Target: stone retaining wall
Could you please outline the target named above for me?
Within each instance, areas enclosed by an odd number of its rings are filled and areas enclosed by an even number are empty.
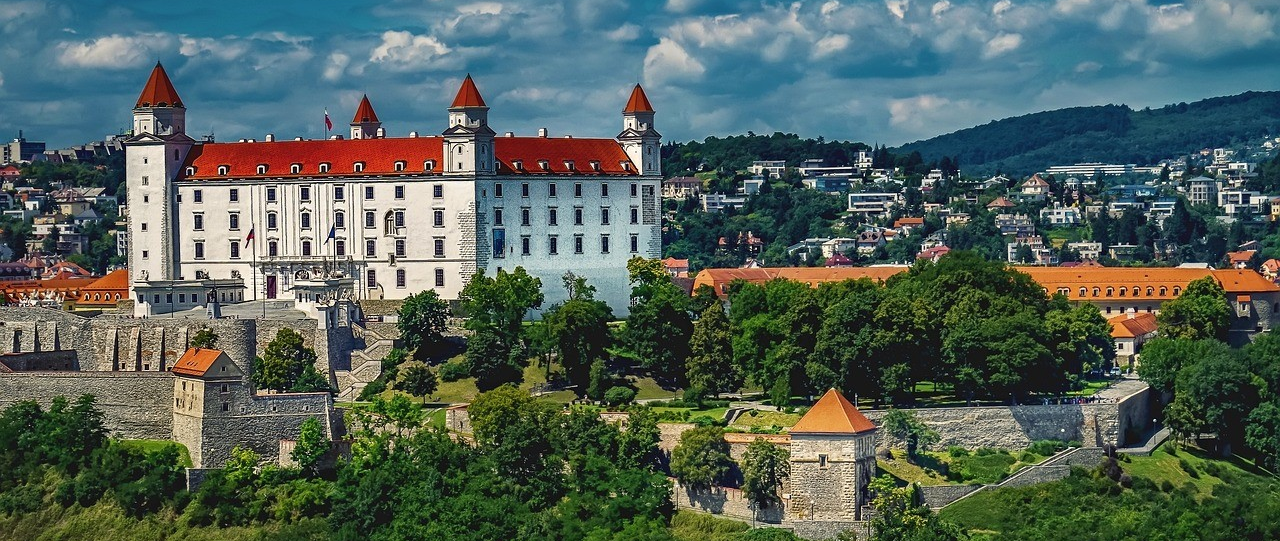
[[[173,376],[168,373],[56,372],[19,372],[15,373],[0,373],[0,410],[22,400],[35,400],[46,408],[54,397],[63,396],[72,401],[85,393],[94,395],[97,407],[103,412],[105,425],[115,437],[130,439],[150,439],[169,440],[172,433]]]
[[[983,488],[983,485],[938,485],[936,486],[920,486],[919,488],[923,503],[931,509],[937,510],[967,495]]]
[[[690,490],[673,479],[673,499],[678,509],[688,509],[742,520],[759,522],[771,524],[781,524],[785,516],[785,500],[781,503],[773,505],[757,510],[741,490],[733,488],[715,487],[705,491]]]

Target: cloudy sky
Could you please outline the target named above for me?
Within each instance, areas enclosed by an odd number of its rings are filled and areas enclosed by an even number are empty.
[[[620,128],[619,112],[633,83],[642,82],[658,113],[657,126],[667,140],[782,130],[809,136],[898,144],[1009,116],[1066,106],[1119,103],[1142,107],[1255,90],[1280,90],[1280,0],[1218,0],[1163,4],[1133,0],[982,1],[836,0],[791,3],[727,0],[524,0],[517,2],[224,0],[213,2],[0,0],[0,137],[10,138],[23,128],[28,138],[63,146],[100,138],[128,126],[130,110],[154,62],[163,61],[188,108],[188,129],[196,135],[213,131],[218,138],[321,136],[325,107],[341,130],[366,92],[390,134],[437,133],[445,127],[447,105],[464,75],[471,72],[490,107],[494,130],[531,134],[543,126],[556,135],[613,136]]]

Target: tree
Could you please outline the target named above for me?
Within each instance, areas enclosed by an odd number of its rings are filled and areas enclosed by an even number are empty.
[[[410,361],[403,364],[399,372],[399,380],[396,384],[396,388],[416,397],[422,397],[425,404],[426,397],[436,391],[438,383],[436,376],[426,364],[419,361]]]
[[[1259,454],[1261,465],[1274,471],[1280,464],[1280,401],[1273,399],[1253,409],[1246,419],[1245,440],[1248,446]]]
[[[756,504],[757,508],[767,507],[781,501],[779,492],[785,479],[789,477],[789,451],[762,438],[758,438],[749,445],[744,453],[742,466],[743,478],[742,488],[749,500]]]
[[[875,517],[872,521],[873,541],[964,541],[970,539],[963,529],[938,517],[932,510],[917,504],[917,486],[913,484],[905,487],[897,487],[893,479],[887,475],[875,478],[870,484],[870,489],[875,495],[872,500],[872,506],[876,512]]]
[[[1015,260],[1021,263],[1027,264],[1035,262],[1036,256],[1028,244],[1019,244],[1016,251]]]
[[[468,317],[465,326],[474,333],[467,341],[466,357],[473,376],[477,378],[477,385],[481,391],[491,390],[505,383],[521,381],[527,358],[523,322],[527,311],[541,306],[543,299],[540,279],[529,275],[523,267],[518,267],[512,272],[498,271],[494,278],[488,278],[482,271],[472,277],[460,294],[461,306]]]
[[[407,348],[415,353],[416,357],[423,358],[427,350],[435,347],[443,342],[449,313],[448,303],[439,297],[435,290],[426,290],[406,298],[398,311],[397,327]]]
[[[1196,340],[1160,337],[1149,341],[1144,345],[1141,362],[1138,367],[1138,376],[1158,392],[1168,394],[1174,392],[1176,382],[1179,372],[1186,367],[1206,359],[1212,359],[1231,356],[1232,352],[1227,345],[1219,341],[1206,339]]]
[[[707,308],[693,325],[692,335],[689,340],[690,356],[687,363],[687,378],[690,388],[699,389],[704,392],[716,395],[737,390],[742,384],[742,379],[733,362],[732,337],[729,321],[722,307],[717,304]]]
[[[910,411],[899,409],[891,409],[883,418],[882,425],[889,434],[905,442],[908,457],[914,459],[918,450],[926,450],[932,445],[938,442],[940,438],[939,434],[921,421]]]
[[[664,271],[657,282],[633,288],[641,294],[632,297],[633,302],[622,337],[625,344],[638,360],[661,385],[668,388],[677,388],[685,383],[686,363],[690,354],[690,339],[694,326],[690,316],[690,298],[676,285]]]
[[[207,327],[203,327],[192,336],[189,343],[189,347],[194,348],[209,349],[213,349],[217,347],[218,335],[213,331]]]
[[[716,426],[706,426],[691,429],[683,433],[678,444],[672,451],[670,463],[670,470],[680,483],[693,490],[705,490],[724,479],[729,472],[733,461],[729,455],[729,448],[724,439],[724,430]]]
[[[320,461],[330,449],[330,442],[324,434],[323,427],[316,417],[308,417],[301,425],[294,449],[290,455],[292,459],[303,471],[313,475],[317,473]]]
[[[305,368],[309,366],[315,372],[316,353],[313,349],[305,347],[302,335],[289,328],[281,328],[273,339],[267,346],[263,354],[255,359],[252,381],[260,388],[279,391],[292,390],[303,375]]]
[[[569,299],[544,313],[544,322],[556,350],[559,363],[564,369],[571,384],[575,385],[578,396],[585,396],[590,382],[592,363],[605,357],[605,351],[612,337],[607,325],[614,315],[606,303],[594,299],[594,288],[586,285],[586,281],[568,272],[564,278],[565,286],[569,293]],[[600,388],[601,395],[605,389]]]
[[[1224,289],[1211,275],[1191,282],[1178,298],[1164,303],[1157,317],[1161,336],[1191,339],[1211,338],[1222,340],[1226,338],[1232,314]]]
[[[489,391],[506,384],[520,382],[523,377],[524,360],[522,355],[502,338],[496,330],[485,328],[475,332],[468,340],[465,355],[466,362],[470,375],[476,378],[476,385],[481,392]]]
[[[1217,433],[1219,445],[1228,450],[1230,444],[1243,442],[1244,425],[1243,421],[1256,404],[1257,391],[1252,378],[1243,362],[1233,355],[1221,355],[1199,360],[1188,366],[1183,367],[1177,374],[1174,400],[1166,410],[1166,425],[1182,439],[1193,438],[1202,433]]]

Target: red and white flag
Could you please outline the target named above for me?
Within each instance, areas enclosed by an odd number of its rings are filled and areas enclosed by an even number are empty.
[[[247,247],[252,240],[253,240],[255,235],[254,230],[255,229],[251,227],[250,231],[246,237],[244,242],[244,246]]]
[[[324,120],[326,131],[332,131],[333,127],[332,123],[326,109],[325,108],[324,116]]]

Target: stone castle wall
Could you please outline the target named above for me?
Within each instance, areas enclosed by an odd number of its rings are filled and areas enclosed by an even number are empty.
[[[14,373],[0,373],[0,410],[22,400],[34,400],[46,407],[54,397],[63,396],[72,400],[84,394],[94,394],[98,408],[103,412],[105,425],[115,437],[130,439],[152,439],[169,440],[173,431],[173,377],[167,373],[52,372],[18,372]]]
[[[749,501],[741,490],[733,488],[713,487],[708,490],[695,490],[685,487],[675,480],[671,479],[673,487],[672,497],[677,509],[686,509],[730,517],[745,521],[754,521],[770,524],[780,524],[784,521],[786,512],[786,501],[758,509]]]

